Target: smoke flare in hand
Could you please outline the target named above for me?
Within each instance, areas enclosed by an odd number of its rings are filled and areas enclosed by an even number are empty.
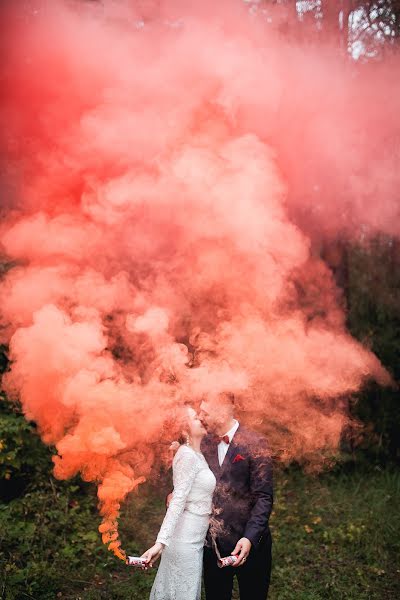
[[[238,2],[167,3],[163,8],[111,2],[94,7],[32,1],[32,11],[6,3],[3,15],[8,27],[2,39],[9,58],[1,73],[5,91],[1,102],[5,199],[1,239],[5,253],[13,265],[1,282],[3,324],[12,362],[5,381],[8,392],[19,396],[27,418],[35,420],[44,442],[55,446],[54,476],[65,479],[77,474],[98,485],[103,541],[123,560],[117,525],[121,503],[165,458],[182,402],[225,391],[235,392],[243,420],[267,432],[284,459],[319,461],[336,450],[347,418],[341,399],[358,390],[368,377],[387,384],[389,377],[375,356],[347,333],[339,293],[330,270],[313,251],[315,240],[383,231],[397,236],[400,221],[395,198],[400,176],[394,168],[395,148],[369,169],[370,156],[384,147],[397,116],[399,91],[388,89],[393,78],[384,81],[385,67],[377,65],[354,77],[328,49],[297,47],[257,20]],[[380,79],[361,112],[354,102],[373,78]],[[386,117],[376,125],[374,117],[380,96],[385,97]],[[374,137],[374,147],[366,141],[366,129]]]

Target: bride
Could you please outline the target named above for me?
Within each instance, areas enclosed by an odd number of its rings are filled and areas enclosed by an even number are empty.
[[[187,443],[180,446],[173,460],[173,482],[174,492],[154,545],[142,555],[149,567],[161,556],[161,562],[150,595],[150,600],[200,600],[203,547],[211,513],[212,497],[216,483],[215,477],[200,450],[201,441],[206,432],[194,409],[188,406],[185,427],[183,433]]]

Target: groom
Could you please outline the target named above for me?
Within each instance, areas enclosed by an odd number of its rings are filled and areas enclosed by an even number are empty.
[[[217,398],[203,400],[200,407],[200,418],[209,433],[202,442],[202,451],[217,481],[213,499],[213,519],[207,537],[207,544],[204,550],[204,581],[207,600],[231,600],[234,576],[237,576],[241,600],[266,600],[268,593],[271,568],[271,536],[268,524],[273,502],[272,465],[265,439],[260,435],[245,428],[234,418],[234,395],[229,393],[222,393]],[[237,561],[233,567],[218,568],[215,544],[222,558],[233,554],[237,556]]]

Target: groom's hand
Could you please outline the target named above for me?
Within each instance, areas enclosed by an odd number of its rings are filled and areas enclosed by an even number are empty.
[[[235,548],[231,554],[237,556],[237,560],[233,566],[236,567],[241,566],[246,560],[250,552],[251,548],[251,543],[249,539],[242,537],[237,543]]]

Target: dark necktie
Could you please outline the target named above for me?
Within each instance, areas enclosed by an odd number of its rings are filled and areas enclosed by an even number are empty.
[[[215,444],[218,444],[223,441],[224,442],[228,445],[230,444],[230,440],[228,435],[221,436],[215,435],[214,435],[212,439]]]

